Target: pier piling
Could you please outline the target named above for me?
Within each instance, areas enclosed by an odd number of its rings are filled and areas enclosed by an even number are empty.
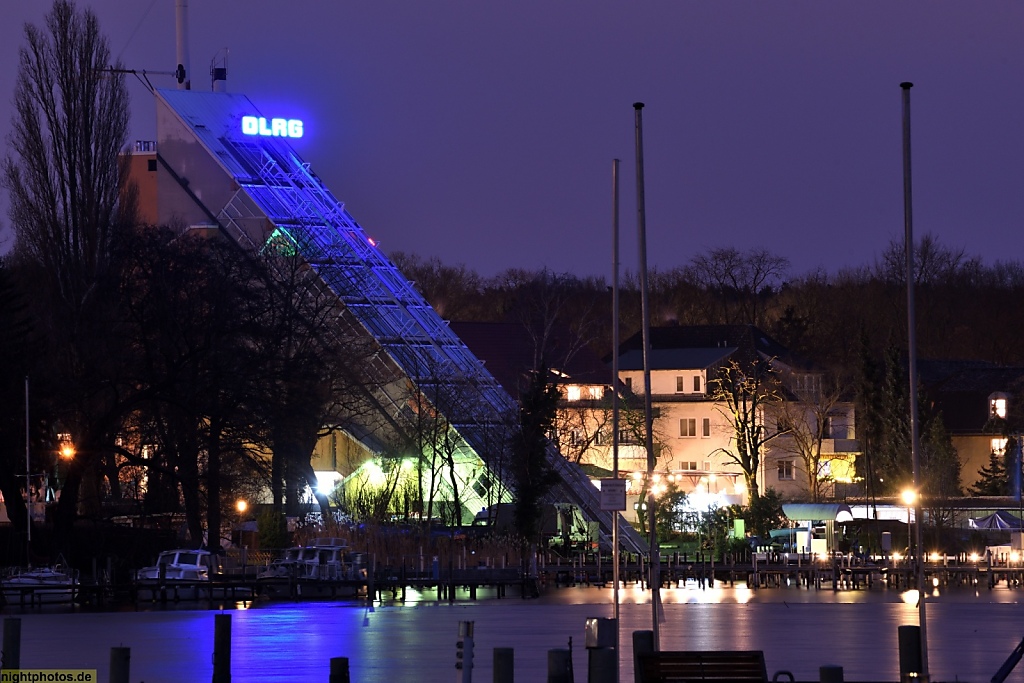
[[[110,662],[109,683],[129,683],[130,671],[130,648],[126,647],[112,647],[110,651]]]
[[[212,683],[230,683],[231,677],[230,655],[231,651],[231,614],[216,614],[215,619],[215,628],[213,662],[213,672]]]
[[[16,617],[4,618],[3,639],[3,647],[0,659],[0,670],[9,671],[20,669],[21,619]]]
[[[347,657],[335,657],[330,659],[330,674],[329,683],[350,683],[349,665],[349,661]]]
[[[514,648],[494,648],[493,653],[493,683],[514,683]]]

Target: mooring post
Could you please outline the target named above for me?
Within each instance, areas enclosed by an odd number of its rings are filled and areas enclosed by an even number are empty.
[[[330,659],[330,674],[329,683],[350,683],[349,666],[349,661],[347,657],[335,657]]]
[[[21,619],[17,617],[9,617],[4,619],[3,638],[3,648],[0,654],[0,670],[5,671],[19,670],[20,668]]]
[[[639,660],[639,655],[654,652],[654,642],[653,631],[649,630],[637,630],[632,633],[634,668],[634,675],[635,681],[642,681]]]
[[[819,683],[844,683],[844,678],[843,667],[835,665],[824,665],[819,667]]]
[[[901,682],[914,681],[919,680],[922,672],[922,648],[920,627],[915,625],[900,625],[898,629],[898,644],[900,675]]]
[[[110,664],[109,683],[129,683],[130,669],[130,648],[126,647],[112,647],[110,651]]]
[[[493,653],[493,683],[514,683],[514,648],[494,648]]]
[[[213,660],[213,674],[212,683],[230,683],[231,678],[230,663],[231,637],[231,614],[216,614],[215,619],[215,630]]]
[[[547,670],[547,683],[573,683],[572,675],[571,654],[571,650],[564,648],[548,649]]]

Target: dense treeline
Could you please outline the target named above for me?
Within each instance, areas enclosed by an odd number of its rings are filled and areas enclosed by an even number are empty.
[[[671,270],[650,273],[652,325],[754,324],[796,354],[823,367],[855,372],[865,345],[878,359],[888,346],[907,347],[906,293],[902,243],[893,242],[878,262],[832,274],[822,271],[796,276],[790,273],[787,258],[764,249],[722,248],[701,254]],[[1024,365],[1024,308],[1016,304],[1024,293],[1024,263],[1008,262],[986,266],[978,259],[926,236],[915,247],[915,281],[918,354],[920,358],[978,360],[1004,365]],[[491,278],[482,277],[467,267],[395,252],[393,260],[444,318],[462,321],[521,321],[535,327],[546,321],[557,321],[604,356],[610,352],[611,295],[605,278],[512,269]],[[621,332],[623,340],[640,329],[640,296],[636,274],[626,274],[621,293]]]

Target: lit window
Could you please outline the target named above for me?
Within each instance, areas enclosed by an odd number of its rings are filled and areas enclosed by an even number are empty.
[[[566,397],[568,401],[573,402],[581,400],[581,387],[577,385],[568,385],[566,388]]]
[[[603,398],[604,394],[604,387],[599,385],[587,387],[588,399],[593,400],[599,400]]]
[[[791,460],[780,460],[778,463],[778,478],[780,481],[785,480],[794,480],[794,462]]]
[[[1008,438],[991,438],[991,449],[992,453],[1000,456],[1005,455],[1005,450],[1008,442]]]
[[[696,437],[696,418],[680,418],[680,437]]]
[[[991,400],[991,410],[992,414],[1000,418],[1006,418],[1007,412],[1007,398],[999,397]]]

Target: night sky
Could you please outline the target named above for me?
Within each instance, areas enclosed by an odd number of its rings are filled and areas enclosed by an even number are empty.
[[[247,94],[264,115],[303,118],[307,135],[294,146],[382,248],[439,257],[489,275],[511,267],[608,276],[611,262],[611,159],[621,158],[623,265],[636,268],[634,101],[643,101],[648,242],[650,265],[667,270],[715,247],[764,247],[791,260],[793,276],[872,264],[891,240],[903,238],[900,81],[913,81],[914,235],[934,234],[942,244],[992,262],[1024,259],[1024,126],[1024,3],[1012,1],[715,2],[576,0],[457,1],[453,0],[245,0],[190,0],[189,42],[193,89],[209,90],[209,66],[217,51],[229,48],[228,90]],[[129,68],[171,72],[175,63],[174,0],[92,0],[113,53]],[[0,118],[7,131],[23,22],[42,22],[49,0],[4,0],[0,48]],[[155,138],[153,99],[131,78],[134,140]],[[157,87],[175,87],[170,77],[153,75]]]

